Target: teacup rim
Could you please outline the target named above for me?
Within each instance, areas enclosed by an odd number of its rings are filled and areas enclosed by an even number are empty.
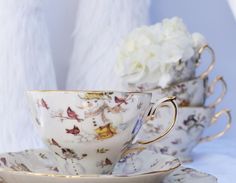
[[[141,91],[144,92],[151,93],[158,90],[167,90],[178,85],[185,83],[190,83],[196,81],[202,81],[204,82],[208,80],[209,78],[210,77],[205,77],[203,78],[200,76],[196,77],[195,77],[189,80],[179,82],[175,83],[171,84],[173,85],[168,86],[165,88],[158,87],[156,88],[145,90]]]
[[[115,93],[121,93],[126,94],[124,93],[133,94],[148,95],[152,95],[152,93],[150,92],[134,91],[127,91],[111,90],[84,90],[80,89],[82,90],[28,90],[25,92],[29,94],[34,93],[49,93],[53,92],[58,93],[112,93],[110,92]]]

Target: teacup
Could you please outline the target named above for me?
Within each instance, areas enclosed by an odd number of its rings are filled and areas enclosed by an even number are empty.
[[[212,70],[214,68],[215,62],[215,54],[213,49],[208,45],[203,45],[192,58],[186,61],[184,61],[180,60],[177,64],[174,64],[170,65],[168,71],[169,77],[168,75],[169,80],[165,87],[162,86],[157,83],[144,82],[138,83],[133,83],[123,84],[131,91],[143,91],[155,89],[160,88],[165,88],[170,86],[174,84],[189,80],[191,80],[198,77],[202,78],[206,78]],[[196,68],[198,68],[199,67],[202,55],[205,50],[208,50],[210,53],[212,58],[210,63],[206,70],[199,76],[196,76]]]
[[[198,143],[210,141],[220,137],[225,134],[225,133],[231,126],[231,115],[229,110],[224,109],[217,113],[215,113],[215,107],[180,107],[178,110],[178,118],[175,125],[173,130],[160,141],[151,145],[158,151],[163,154],[171,155],[177,157],[183,162],[187,162],[192,161],[191,154],[192,150]],[[159,134],[165,126],[166,124],[162,123],[162,118],[163,117],[159,116],[158,121],[160,123],[149,122],[144,124],[137,137],[137,139],[142,138],[148,139],[154,134]],[[203,137],[203,132],[208,128],[215,124],[221,116],[227,116],[227,122],[225,128],[220,132],[215,134],[215,135]]]
[[[147,93],[131,92],[103,91],[29,91],[28,96],[31,109],[36,122],[36,127],[43,141],[54,154],[55,162],[65,174],[75,175],[82,174],[106,174],[111,172],[114,166],[121,156],[126,147],[133,143],[148,144],[165,136],[173,127],[176,120],[177,110],[174,97],[165,98],[155,103],[151,113],[156,113],[157,109],[168,106],[173,113],[170,118],[171,123],[162,134],[155,134],[151,140],[144,141],[142,140],[135,142],[133,140],[138,133],[143,123],[149,121],[151,116],[149,112],[150,108],[151,94]]]
[[[152,102],[154,102],[165,96],[176,96],[176,101],[178,105],[178,106],[182,107],[193,106],[191,107],[198,106],[203,106],[205,103],[206,99],[214,94],[215,89],[216,85],[220,84],[222,90],[219,95],[211,104],[207,104],[208,106],[213,107],[214,107],[220,103],[223,99],[227,91],[227,85],[225,81],[222,76],[217,76],[208,87],[208,78],[204,78],[204,79],[200,77],[189,81],[179,83],[168,88],[147,91],[152,93]]]

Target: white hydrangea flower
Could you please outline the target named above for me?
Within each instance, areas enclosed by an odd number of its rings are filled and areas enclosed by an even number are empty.
[[[192,36],[193,44],[193,46],[196,50],[201,49],[199,48],[207,44],[207,42],[205,38],[202,34],[198,33],[193,33]]]
[[[198,33],[190,34],[182,20],[182,19],[175,17],[171,19],[165,19],[160,23],[150,26],[145,26],[138,28],[131,32],[123,42],[118,55],[117,65],[116,69],[121,76],[125,82],[133,84],[138,83],[155,82],[159,85],[165,86],[171,79],[169,72],[172,65],[178,63],[180,59],[183,61],[187,61],[193,57],[197,48],[206,44],[206,40],[202,35]]]

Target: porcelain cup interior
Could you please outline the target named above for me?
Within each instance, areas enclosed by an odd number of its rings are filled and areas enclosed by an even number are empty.
[[[226,131],[230,128],[231,124],[231,113],[227,110],[222,110],[215,114],[215,107],[179,107],[178,114],[178,118],[175,125],[173,130],[160,141],[157,143],[153,143],[152,146],[158,151],[163,154],[171,155],[177,157],[183,162],[188,162],[192,160],[191,153],[194,147],[201,142],[206,142],[220,137],[225,134]],[[136,138],[149,138],[154,133],[159,133],[164,127],[166,125],[164,121],[161,116],[158,117],[159,124],[150,122],[146,123],[142,126],[141,131]],[[222,131],[210,136],[203,137],[203,132],[208,128],[217,122],[219,118],[224,116],[227,120],[225,127]]]
[[[113,167],[120,157],[124,149],[131,143],[141,127],[144,120],[147,115],[147,110],[151,100],[151,94],[147,93],[131,92],[101,91],[29,91],[28,96],[31,110],[35,119],[35,125],[43,141],[55,155],[55,161],[62,170],[67,174],[75,175],[82,174],[106,174],[111,172]]]

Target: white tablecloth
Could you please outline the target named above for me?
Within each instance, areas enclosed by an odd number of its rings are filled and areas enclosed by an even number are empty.
[[[194,154],[193,152],[194,160],[192,163],[186,164],[186,166],[194,168],[201,171],[209,173],[217,177],[219,183],[236,183],[236,138],[233,138],[233,135],[226,138],[224,138],[216,140],[212,142],[201,144],[194,149]]]

